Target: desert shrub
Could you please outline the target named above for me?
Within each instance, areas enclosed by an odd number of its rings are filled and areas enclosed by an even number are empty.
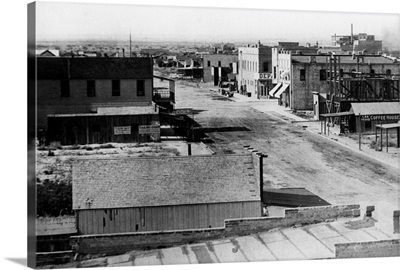
[[[56,217],[62,214],[73,214],[72,205],[72,185],[70,181],[51,181],[47,179],[38,184],[37,185],[37,216],[52,216]]]

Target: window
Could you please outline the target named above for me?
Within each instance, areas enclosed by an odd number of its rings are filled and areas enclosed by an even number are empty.
[[[69,97],[70,95],[70,84],[68,80],[61,80],[61,97]]]
[[[321,69],[320,72],[320,81],[326,81],[327,80],[327,76],[326,69]]]
[[[391,70],[389,69],[386,70],[386,75],[389,76],[391,75]]]
[[[274,69],[273,73],[275,74],[273,74],[274,78],[277,78],[276,73],[276,66],[274,66],[273,71]]]
[[[342,77],[343,77],[343,69],[340,69],[339,72],[339,76]]]
[[[112,80],[112,96],[120,96],[120,80]]]
[[[233,64],[231,63],[229,63],[229,66],[232,71],[233,69]]]
[[[218,61],[218,67],[221,67],[221,61]]]
[[[88,97],[92,97],[96,96],[96,94],[95,81],[93,80],[88,80],[87,83],[87,95]]]
[[[268,72],[268,62],[263,62],[263,72]]]
[[[300,81],[305,81],[305,77],[306,73],[305,75],[305,69],[300,69]]]
[[[370,76],[371,78],[375,77],[375,71],[376,70],[372,69],[370,71]]]
[[[207,61],[207,66],[210,67],[211,66],[211,62],[209,61]]]
[[[143,80],[137,80],[137,96],[145,96],[145,81]]]

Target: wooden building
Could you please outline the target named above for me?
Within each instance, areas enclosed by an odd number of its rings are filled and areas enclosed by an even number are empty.
[[[111,142],[124,143],[136,142],[140,143],[160,140],[160,125],[158,108],[155,106],[139,106],[135,107],[99,107],[95,113],[71,114],[62,114],[48,115],[48,126],[47,137],[49,142],[56,141],[64,145],[85,144],[99,144]]]
[[[118,58],[96,57],[37,57],[37,127],[40,129],[47,129],[47,115],[54,115],[77,114],[86,114],[96,112],[97,108],[102,107],[121,107],[152,106],[153,74],[153,67],[151,58]]]
[[[134,158],[116,159],[80,159],[73,162],[72,176],[73,180],[73,208],[76,214],[76,221],[78,234],[99,234],[208,228],[224,227],[224,219],[252,217],[260,217],[262,213],[262,206],[259,181],[257,171],[257,159],[251,154],[243,155],[223,155],[201,156]]]

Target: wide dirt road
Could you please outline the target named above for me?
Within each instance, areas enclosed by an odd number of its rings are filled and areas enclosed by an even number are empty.
[[[207,136],[215,142],[210,144],[211,149],[220,154],[243,153],[243,145],[249,145],[269,156],[264,164],[264,186],[276,188],[283,187],[304,187],[333,204],[355,203],[365,205],[379,205],[383,208],[399,209],[399,178],[398,171],[341,146],[321,136],[307,131],[299,124],[286,122],[283,117],[274,112],[266,113],[253,109],[251,105],[269,104],[264,101],[256,101],[236,102],[222,96],[214,91],[210,91],[210,86],[206,84],[199,84],[182,81],[177,81],[176,88],[176,108],[188,108],[192,107],[195,111],[194,118],[203,128],[208,128]]]

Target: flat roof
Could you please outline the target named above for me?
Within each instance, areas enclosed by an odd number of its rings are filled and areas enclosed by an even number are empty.
[[[128,115],[139,115],[158,114],[157,110],[156,112],[154,106],[134,106],[130,107],[98,107],[97,109],[97,113],[86,113],[64,114],[56,114],[48,115],[48,117],[85,117],[89,116],[93,117],[100,116],[112,116],[117,115],[115,116]]]
[[[376,128],[387,129],[397,128],[400,127],[400,123],[391,123],[393,124],[388,124],[376,125]]]
[[[352,110],[356,116],[361,115],[387,115],[400,114],[400,103],[398,102],[371,102],[355,103],[351,102]]]
[[[320,116],[327,117],[338,117],[343,116],[354,115],[354,112],[349,111],[347,112],[332,113],[326,114],[320,114]]]

